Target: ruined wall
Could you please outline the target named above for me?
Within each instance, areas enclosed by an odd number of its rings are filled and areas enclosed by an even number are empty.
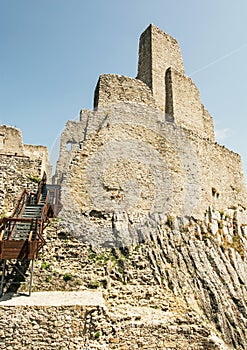
[[[91,349],[90,346],[99,343],[94,341],[94,336],[97,331],[95,330],[94,335],[89,332],[85,336],[85,327],[88,321],[86,317],[94,312],[99,318],[103,310],[96,308],[79,306],[46,307],[27,307],[23,306],[15,307],[0,307],[1,323],[0,337],[1,343],[4,349],[11,349],[15,350],[28,349],[36,350],[59,349]],[[90,342],[90,337],[93,340]]]
[[[11,154],[24,155],[24,152],[22,140],[22,135],[20,130],[14,127],[12,127],[4,125],[0,125],[0,154]]]
[[[65,178],[68,167],[73,157],[73,153],[80,148],[80,144],[85,138],[87,127],[87,122],[90,115],[94,115],[93,111],[81,110],[81,116],[80,121],[68,121],[64,130],[61,136],[60,143],[60,147],[59,158],[56,165],[56,172],[53,178],[53,183],[57,183],[60,184]]]
[[[25,155],[31,158],[32,160],[39,159],[41,160],[41,172],[39,173],[43,174],[45,171],[47,175],[47,182],[50,183],[51,181],[52,171],[52,167],[50,163],[48,151],[48,148],[45,146],[30,145],[24,144],[24,151]]]
[[[151,91],[146,84],[139,80],[123,76],[110,74],[100,75],[100,77],[96,87],[94,101],[94,108],[100,108],[106,105],[112,104],[120,102],[132,102],[144,104],[147,106],[151,106],[155,107],[156,105],[155,101],[152,95]]]
[[[199,217],[203,216],[209,205],[215,205],[219,211],[235,205],[246,208],[246,191],[243,172],[240,157],[236,154],[210,140],[210,138],[205,139],[192,132],[182,128],[173,123],[165,122],[163,113],[158,109],[148,108],[144,105],[129,103],[118,103],[108,105],[90,115],[85,115],[86,121],[77,123],[86,127],[83,133],[78,126],[76,130],[77,140],[84,139],[76,150],[67,151],[67,155],[72,160],[63,164],[63,169],[66,179],[63,183],[63,200],[71,207],[73,202],[77,209],[87,213],[93,210],[107,211],[123,210],[138,221],[139,215],[144,216],[149,212],[171,212],[177,215],[195,215]],[[65,144],[65,139],[74,129],[73,123],[68,125],[64,132],[62,139]]]
[[[214,129],[213,119],[210,114],[204,106],[203,107],[203,116],[204,132],[205,138],[210,140],[213,141],[215,140],[215,136]]]
[[[172,121],[181,126],[196,133],[202,137],[206,138],[210,138],[210,140],[214,141],[214,128],[212,120],[208,112],[206,117],[205,116],[205,111],[204,107],[201,102],[200,97],[200,92],[191,79],[171,68],[169,68],[166,73],[167,90],[170,91],[166,102],[167,104],[166,115],[168,120]],[[205,126],[205,118],[206,118],[208,122]]]
[[[202,137],[209,137],[212,141],[214,138],[214,129],[212,119],[208,112],[206,118],[204,107],[200,99],[200,94],[198,89],[190,78],[186,77],[184,71],[183,62],[179,46],[176,40],[153,25],[150,25],[140,37],[139,52],[138,74],[137,78],[143,81],[150,87],[157,105],[165,112],[167,121],[173,122],[195,132]]]
[[[161,313],[153,311],[154,319],[148,319],[148,315],[142,319],[140,315],[136,313],[136,310],[132,310],[132,313],[122,315],[118,314],[110,318],[102,307],[84,307],[76,306],[50,307],[0,307],[1,322],[0,339],[5,349],[22,350],[20,349],[45,350],[70,349],[77,350],[136,349],[163,350],[171,347],[178,350],[189,349],[193,346],[193,350],[207,349],[210,350],[231,350],[211,330],[210,327],[201,324],[197,325],[192,317],[182,318],[183,324],[180,324],[178,314],[170,315],[169,319],[158,319]],[[188,320],[189,325],[183,323]]]
[[[5,125],[0,125],[0,170],[1,168],[0,177],[0,215],[10,214],[24,188],[35,189],[35,180],[42,178],[44,171],[48,174],[48,182],[51,181],[51,166],[49,160],[48,150],[46,146],[24,145],[23,146],[21,130]]]
[[[8,215],[12,212],[14,207],[18,200],[24,188],[26,188],[31,191],[35,189],[37,184],[31,180],[41,176],[41,170],[42,166],[40,158],[33,160],[26,156],[0,155],[0,166],[1,170],[0,175],[0,215]]]
[[[201,196],[200,203],[207,203],[208,206],[212,205],[218,210],[226,210],[229,208],[234,208],[238,207],[246,210],[247,201],[246,186],[241,159],[239,155],[216,143],[204,140],[198,143],[198,138],[191,133],[187,134],[196,150],[198,161],[200,164],[200,174],[202,186],[201,187]]]

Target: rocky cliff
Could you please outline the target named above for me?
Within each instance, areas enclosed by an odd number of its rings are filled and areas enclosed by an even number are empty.
[[[247,349],[247,341],[246,324],[247,320],[246,297],[247,278],[246,273],[246,252],[247,242],[245,225],[239,225],[241,213],[233,210],[231,214],[215,212],[210,208],[205,216],[205,220],[199,222],[192,218],[182,219],[164,215],[150,216],[142,230],[138,233],[140,240],[136,246],[117,248],[102,248],[84,243],[74,236],[65,221],[56,220],[47,230],[47,245],[35,268],[34,290],[74,290],[97,289],[103,291],[106,307],[91,308],[83,317],[84,334],[76,349],[214,349]],[[63,341],[63,332],[60,328],[58,340]],[[33,350],[38,343],[33,339]]]

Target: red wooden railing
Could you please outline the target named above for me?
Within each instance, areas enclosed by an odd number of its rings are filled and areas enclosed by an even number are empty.
[[[40,217],[36,218],[25,218],[21,217],[26,205],[31,204],[38,205],[42,196],[43,190],[46,183],[46,175],[44,172],[44,175],[38,186],[37,192],[29,194],[25,188],[22,193],[15,207],[11,217],[0,219],[0,259],[25,258],[33,259],[37,257],[38,251],[44,246],[45,242],[43,235],[44,226],[48,219],[48,217],[52,217],[52,210],[49,201],[49,196],[48,192],[42,210]],[[14,240],[13,235],[18,223],[30,223],[30,228],[28,233],[26,239]],[[17,249],[21,250],[19,253]]]

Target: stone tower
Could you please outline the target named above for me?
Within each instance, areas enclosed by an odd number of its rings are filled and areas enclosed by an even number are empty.
[[[213,119],[201,102],[199,90],[191,79],[185,75],[181,53],[176,40],[155,26],[151,24],[140,37],[138,71],[137,79],[113,74],[103,74],[99,78],[95,91],[93,111],[81,110],[79,121],[68,121],[61,138],[61,146],[55,180],[63,186],[64,197],[70,208],[75,205],[74,211],[78,210],[87,214],[91,212],[106,212],[111,216],[116,209],[134,216],[133,222],[151,212],[169,212],[178,216],[191,215],[202,218],[209,206],[213,206],[218,210],[235,207],[246,208],[246,188],[240,156],[215,142]]]
[[[147,84],[152,91],[154,97],[161,109],[165,110],[166,106],[166,72],[171,67],[182,75],[184,74],[183,62],[179,46],[176,40],[152,24],[141,34],[139,45],[138,78]]]
[[[148,85],[151,90],[158,107],[165,112],[166,120],[175,123],[198,133],[202,136],[214,140],[214,129],[212,119],[209,114],[200,101],[200,92],[191,79],[185,75],[184,70],[183,62],[179,46],[176,40],[152,24],[143,32],[140,38],[139,51],[138,74],[137,78],[141,80]]]

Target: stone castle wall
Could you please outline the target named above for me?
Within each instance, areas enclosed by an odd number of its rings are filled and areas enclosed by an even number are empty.
[[[210,140],[214,141],[214,128],[212,119],[208,112],[206,115],[205,109],[200,100],[200,92],[191,79],[171,68],[169,68],[166,73],[166,81],[169,83],[166,85],[167,93],[167,107],[166,114],[169,119],[182,127],[192,131],[204,138],[210,138]]]
[[[50,163],[48,151],[48,149],[46,146],[36,145],[30,145],[24,144],[24,151],[25,155],[29,157],[34,160],[36,159],[40,159],[41,161],[41,167],[40,174],[42,174],[45,172],[47,176],[47,182],[51,183],[52,171],[52,167]]]
[[[90,334],[90,330],[85,336],[85,330],[86,326],[90,327],[89,321],[92,317],[91,314],[98,318],[103,314],[103,308],[76,306],[44,307],[27,307],[23,306],[15,307],[0,307],[1,321],[0,320],[1,328],[0,335],[1,343],[4,349],[11,349],[15,350],[26,349],[34,350],[61,349],[71,349],[75,350],[86,349],[102,349],[94,337],[97,331],[95,330],[94,334]]]
[[[36,190],[36,183],[32,180],[41,177],[41,172],[42,164],[40,159],[31,159],[26,156],[0,155],[0,165],[1,169],[0,176],[0,215],[10,215],[12,212],[24,188],[26,188],[30,191]]]
[[[146,83],[150,88],[157,105],[166,113],[166,120],[173,122],[195,132],[203,137],[208,137],[213,140],[214,136],[214,129],[212,119],[208,112],[205,112],[205,109],[200,99],[200,94],[198,89],[190,78],[187,77],[184,72],[183,62],[179,46],[176,40],[153,25],[150,25],[141,36],[139,47],[139,54],[138,73],[137,78]]]
[[[89,115],[94,113],[90,111],[81,111],[81,114],[86,117],[78,121],[69,121],[66,123],[66,127],[61,136],[60,143],[60,152],[56,167],[56,172],[53,178],[53,182],[58,184],[62,183],[65,179],[66,173],[63,169],[67,169],[71,161],[71,155],[75,152],[80,148],[80,144],[84,139],[87,126],[87,119]]]
[[[146,84],[141,81],[136,79],[118,75],[109,74],[105,74],[100,76],[95,92],[94,107],[95,109],[103,107],[107,105],[116,103],[121,102],[131,102],[144,104],[148,106],[156,107],[156,102],[152,95],[151,91]]]
[[[0,175],[0,215],[10,214],[19,198],[24,188],[34,189],[36,187],[34,181],[42,177],[44,172],[46,172],[48,181],[49,183],[51,180],[51,166],[49,160],[48,150],[46,146],[23,145],[21,131],[16,128],[4,125],[0,125],[0,166],[1,170]]]
[[[20,130],[14,127],[10,127],[5,125],[0,125],[0,154],[13,154],[24,155],[24,152],[22,140],[22,135]]]
[[[179,350],[188,349],[199,350],[203,349],[214,350],[231,350],[211,329],[200,322],[200,325],[196,324],[197,319],[193,320],[192,317],[183,318],[179,318],[179,314],[170,315],[167,319],[158,319],[163,312],[151,312],[142,318],[135,310],[128,314],[107,317],[104,308],[100,307],[85,307],[74,305],[76,306],[48,307],[0,307],[0,314],[3,316],[1,322],[0,339],[4,349],[19,350],[23,349],[32,350],[56,350],[60,349],[83,350],[100,350],[113,349],[117,350],[142,349],[156,350],[173,349]],[[191,323],[189,325],[185,324],[186,320]],[[148,317],[152,316],[151,321]]]
[[[108,201],[108,207],[116,208],[114,200],[110,201],[111,194],[119,188],[124,188],[128,178],[127,174],[140,190],[138,212],[157,211],[170,211],[176,215],[196,215],[202,218],[209,205],[215,205],[216,209],[221,210],[236,206],[246,208],[246,194],[244,177],[240,157],[235,153],[230,151],[207,138],[202,138],[192,132],[165,121],[163,113],[157,109],[148,109],[144,104],[123,103],[109,104],[103,109],[88,114],[84,113],[85,120],[76,123],[85,129],[76,128],[76,143],[81,145],[75,150],[66,151],[61,148],[61,159],[58,168],[66,179],[63,183],[64,200],[70,206],[74,200],[83,211],[98,210],[104,211],[103,202],[97,205],[97,200],[92,198],[99,198],[96,192],[93,196],[91,187],[96,187],[100,196]],[[73,123],[68,125],[63,134],[61,144],[65,145],[70,140]],[[103,175],[95,180],[95,174],[104,173],[106,164],[109,166],[107,180]],[[155,164],[155,157],[160,164],[153,171],[148,162]],[[135,190],[130,188],[133,193],[128,193],[122,190],[122,196],[135,196]],[[135,206],[126,204],[129,211],[135,212]],[[148,195],[149,200],[145,199],[145,191]],[[133,173],[134,168],[138,169],[137,174]],[[108,190],[104,187],[107,182],[107,187],[114,190]],[[158,184],[164,180],[163,187]],[[119,185],[115,185],[118,178]],[[118,163],[118,167],[113,165]]]

